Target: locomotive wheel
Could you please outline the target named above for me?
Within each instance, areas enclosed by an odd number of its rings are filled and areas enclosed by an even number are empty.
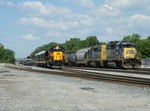
[[[103,64],[105,68],[109,68],[108,67],[107,61],[104,61]]]
[[[122,66],[122,62],[120,61],[116,61],[116,64],[117,68],[124,68]]]

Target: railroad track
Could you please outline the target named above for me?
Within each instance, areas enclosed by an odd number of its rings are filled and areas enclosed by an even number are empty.
[[[78,73],[82,76],[81,77],[94,79],[99,80],[106,80],[111,81],[122,82],[131,83],[145,85],[150,85],[150,79],[137,77],[125,76],[119,75],[115,75],[103,73],[99,72],[101,73],[97,72],[88,72],[84,70],[85,71],[78,70],[74,70],[70,68],[64,69],[67,70],[65,71],[70,70],[70,72]]]
[[[150,69],[148,68],[142,69],[144,68],[138,69],[115,69],[111,68],[113,69],[107,68],[102,68],[88,67],[65,67],[68,68],[80,69],[91,70],[102,71],[115,72],[121,72],[130,73],[139,74],[150,75]]]
[[[51,70],[47,71],[43,70],[39,70],[28,67],[23,68],[21,67],[20,67],[6,66],[10,68],[14,68],[16,69],[28,71],[42,73],[50,74],[59,75],[67,76],[76,77],[88,79],[95,80],[103,80],[119,82],[130,83],[143,85],[147,85],[150,86],[150,79],[137,77],[124,76],[116,75],[101,73],[94,72],[90,72],[78,70],[76,70],[72,68],[64,68],[63,70],[56,72],[58,71],[53,71]]]

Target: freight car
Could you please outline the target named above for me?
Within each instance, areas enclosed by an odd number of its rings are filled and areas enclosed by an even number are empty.
[[[36,54],[35,55],[34,61],[35,60],[37,64],[37,66],[47,67],[54,68],[62,68],[63,64],[64,66],[65,60],[65,49],[63,47],[59,46],[55,46],[51,47],[49,50],[45,51],[42,51]]]
[[[115,68],[140,68],[141,66],[141,60],[139,58],[138,52],[134,43],[127,42],[121,41],[113,41],[106,45],[95,46],[87,48],[82,49],[74,53],[74,59],[75,57],[74,63],[75,61],[76,66],[90,66],[99,67],[103,67],[110,68],[108,67]],[[68,61],[72,61],[69,57],[68,60]],[[68,55],[68,57],[70,56],[72,55]]]
[[[66,57],[66,65],[73,66],[87,66],[88,65],[87,62],[88,64],[87,60],[88,50],[92,47],[87,47],[89,48],[84,48],[79,50],[74,53],[67,54]]]
[[[88,50],[92,47],[87,47],[89,48],[85,48],[80,50],[76,52],[76,66],[87,66],[88,64],[87,65],[88,61],[88,57],[87,59],[88,55]]]
[[[67,56],[66,60],[69,60],[67,61],[69,66],[76,66],[76,60],[77,62],[76,54],[74,53],[69,53],[71,54],[67,54]]]

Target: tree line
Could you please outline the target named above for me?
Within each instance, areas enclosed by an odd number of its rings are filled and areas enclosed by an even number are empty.
[[[14,63],[15,61],[15,52],[9,49],[5,49],[3,45],[0,43],[0,63]]]
[[[104,44],[103,42],[99,42],[96,36],[91,36],[87,37],[85,40],[81,40],[80,38],[70,38],[70,40],[66,40],[65,43],[59,44],[61,43],[52,42],[48,44],[45,44],[37,48],[31,53],[29,57],[33,58],[35,54],[44,50],[48,50],[49,48],[55,45],[59,45],[65,48],[66,52],[67,53],[71,53],[76,51],[82,48],[89,47],[96,45]]]
[[[94,46],[96,45],[107,44],[106,42],[101,42],[98,40],[96,36],[89,36],[84,40],[79,39],[81,38],[70,38],[70,40],[66,40],[65,43],[60,44],[55,42],[52,42],[48,44],[45,44],[37,48],[31,53],[29,57],[33,58],[35,54],[39,52],[44,50],[48,50],[51,46],[56,45],[58,45],[62,46],[66,49],[66,53],[71,53],[76,51],[82,48]],[[122,40],[124,41],[133,42],[135,43],[139,53],[140,53],[142,58],[150,58],[150,36],[149,36],[145,39],[141,39],[141,36],[138,34],[134,34],[130,35],[124,36]]]

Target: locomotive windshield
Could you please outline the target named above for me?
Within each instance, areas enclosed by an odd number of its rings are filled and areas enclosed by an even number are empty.
[[[134,48],[135,46],[135,44],[133,43],[124,43],[123,42],[122,47],[127,48],[132,48],[130,47]]]
[[[135,48],[136,47],[134,43],[124,42],[120,42],[119,45],[118,43],[116,48],[119,54],[122,54],[124,48]]]
[[[66,50],[64,48],[59,46],[55,46],[56,47],[53,47],[49,50],[53,52],[53,51],[58,52],[56,51],[60,51],[64,52]]]

